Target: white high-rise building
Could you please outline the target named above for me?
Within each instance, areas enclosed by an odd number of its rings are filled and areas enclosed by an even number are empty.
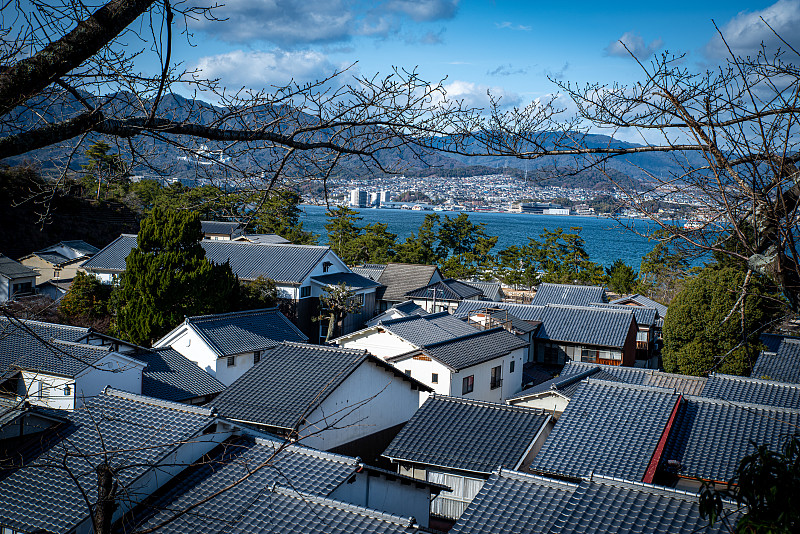
[[[368,192],[357,188],[350,191],[350,207],[366,207],[368,199]]]

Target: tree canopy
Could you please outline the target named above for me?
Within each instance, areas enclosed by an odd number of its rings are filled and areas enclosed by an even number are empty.
[[[142,222],[137,239],[137,245],[126,258],[126,270],[121,279],[116,327],[119,335],[138,344],[152,343],[182,322],[185,316],[227,312],[235,307],[238,297],[238,281],[227,264],[216,265],[207,260],[200,242],[202,235],[199,215],[186,211],[167,211],[157,208]]]
[[[770,292],[764,281],[757,278],[745,279],[748,275],[740,270],[729,267],[707,267],[696,276],[689,279],[681,292],[672,300],[663,328],[665,345],[662,353],[664,370],[668,372],[702,376],[712,371],[743,376],[749,372],[762,346],[758,335],[772,323],[781,314],[781,307],[776,294]]]

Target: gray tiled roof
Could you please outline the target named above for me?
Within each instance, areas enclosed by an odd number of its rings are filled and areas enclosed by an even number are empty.
[[[392,317],[398,315],[401,317],[420,316],[429,315],[429,313],[422,307],[409,300],[395,305],[366,322],[367,326],[373,326],[381,322],[392,320]]]
[[[543,322],[536,334],[536,338],[553,341],[607,347],[620,348],[624,347],[631,325],[636,323],[633,311],[606,309],[576,306],[548,305],[541,309],[539,320]]]
[[[511,400],[523,398],[547,392],[556,392],[570,399],[577,389],[581,381],[589,377],[604,380],[615,382],[624,382],[610,374],[603,371],[597,365],[587,369],[583,372],[559,376],[551,379],[529,388],[509,398]]]
[[[124,468],[117,471],[115,481],[119,483],[121,494],[136,497],[136,490],[131,486],[154,465],[174,451],[176,444],[188,441],[199,434],[215,420],[209,410],[151,399],[106,388],[104,393],[87,401],[81,409],[62,414],[70,421],[46,432],[42,438],[29,441],[20,453],[27,459],[23,468],[5,468],[0,481],[0,524],[24,532],[69,532],[88,516],[84,496],[91,502],[96,502],[97,475],[94,469],[106,453],[110,456],[115,466]],[[77,477],[77,485],[70,475]]]
[[[686,402],[681,406],[661,457],[663,462],[676,459],[681,467],[679,474],[724,482],[732,478],[740,460],[755,450],[752,443],[768,445],[771,450],[779,450],[788,436],[795,434],[800,423],[800,411],[790,409],[697,397],[685,397]]]
[[[494,302],[488,303],[487,301],[475,300],[465,300],[460,302],[458,307],[453,314],[456,316],[465,318],[473,312],[484,309],[488,306],[505,310],[522,320],[527,321],[537,321],[544,306],[535,306],[528,304],[518,304],[502,302]]]
[[[579,485],[518,472],[507,469],[501,469],[493,473],[449,532],[455,534],[499,533],[518,534],[548,533]]]
[[[624,304],[628,302],[636,303],[640,306],[655,308],[659,313],[660,317],[663,318],[667,316],[668,307],[645,296],[638,294],[634,294],[627,297],[620,298],[612,301],[611,304]]]
[[[501,327],[478,331],[459,337],[427,345],[422,349],[425,354],[454,370],[458,371],[505,355],[515,350],[528,346],[527,342],[519,338]],[[386,359],[391,362],[408,357],[407,355],[400,355]]]
[[[578,373],[582,373],[589,369],[596,368],[600,369],[602,373],[591,377],[597,379],[607,379],[631,384],[664,388],[690,395],[700,395],[706,383],[706,378],[667,373],[650,369],[620,366],[605,365],[592,363],[573,361],[567,361],[559,376],[564,377]],[[610,374],[613,379],[607,378]]]
[[[587,306],[592,303],[601,302],[606,302],[605,288],[601,286],[587,286],[560,284],[543,283],[539,285],[536,293],[533,298],[531,304],[543,306],[549,304],[581,306]]]
[[[224,390],[225,386],[209,374],[200,368],[197,364],[171,348],[166,347],[147,351],[137,352],[134,357],[148,364],[142,375],[142,394],[161,399],[180,402],[189,400],[193,398],[217,394]]]
[[[357,459],[275,441],[261,439],[235,438],[218,448],[210,457],[209,461],[185,471],[175,485],[157,499],[138,509],[132,527],[151,528],[172,517],[175,510],[182,510],[240,480],[232,489],[221,492],[204,503],[157,530],[161,534],[182,534],[192,532],[216,533],[228,528],[248,511],[263,492],[277,483],[305,493],[327,496],[356,472],[360,466]]]
[[[407,292],[405,296],[409,298],[425,299],[430,300],[437,299],[456,301],[483,296],[482,290],[478,288],[451,278],[439,281],[433,283]]]
[[[757,359],[752,372],[751,376],[755,378],[766,378],[779,381],[793,383],[800,383],[800,339],[786,337],[781,339],[776,352],[762,352]]]
[[[307,342],[308,338],[276,308],[262,309],[211,315],[190,317],[185,319],[185,324],[191,326],[217,353],[220,357],[266,349],[274,347],[283,341],[302,342]]]
[[[98,252],[98,248],[82,240],[66,240],[47,248],[54,248],[59,246],[63,246],[74,250],[77,255],[90,256]]]
[[[33,321],[23,321],[0,318],[0,373],[4,374],[15,369],[37,370],[43,372],[66,376],[74,376],[107,355],[111,350],[107,347],[89,345],[76,342],[88,334],[88,329]]]
[[[276,234],[246,234],[235,238],[238,240],[246,241],[258,244],[290,244],[290,241]]]
[[[748,403],[759,404],[789,408],[800,409],[800,384],[795,384],[744,377],[712,373],[709,377],[700,395],[704,397]]]
[[[273,487],[265,492],[226,533],[235,534],[262,534],[266,532],[301,532],[307,534],[351,534],[359,532],[378,534],[396,534],[418,532],[414,518],[397,516],[315,495],[300,493],[288,487]]]
[[[386,287],[379,290],[378,298],[389,301],[401,301],[405,300],[405,294],[412,290],[429,285],[434,275],[438,270],[437,266],[395,263],[388,263],[381,273],[377,281]]]
[[[784,339],[793,339],[800,340],[800,338],[793,336],[786,336],[778,334],[766,333],[762,333],[759,337],[759,341],[766,346],[766,352],[776,352]]]
[[[228,260],[235,275],[244,280],[254,280],[260,276],[280,282],[289,283],[301,283],[329,250],[329,247],[306,245],[264,245],[238,241],[218,240],[204,240],[199,243],[205,249],[207,258],[214,263],[223,264]],[[136,235],[123,234],[81,266],[90,271],[124,272],[125,268],[125,259],[136,244]]]
[[[353,267],[352,266],[351,271],[367,278],[377,281],[383,272],[386,266],[385,264],[367,264],[359,266]]]
[[[358,290],[376,287],[380,285],[375,281],[360,275],[353,272],[344,272],[340,273],[331,273],[312,277],[311,280],[323,286],[330,286],[344,283],[348,290]]]
[[[589,379],[581,384],[539,453],[530,466],[532,470],[554,475],[563,475],[571,477],[584,477],[593,473],[639,481],[643,478],[658,443],[680,396],[668,390]]]
[[[526,452],[550,416],[541,410],[510,406],[503,404],[436,395],[431,395],[384,451],[383,456],[395,460],[488,474],[498,467],[515,468],[525,456]]]
[[[0,275],[12,280],[22,278],[37,277],[37,272],[23,265],[4,255],[0,254]]]
[[[505,470],[501,470],[491,476],[451,530],[452,534],[505,533],[511,534],[580,533],[638,534],[643,532],[669,534],[728,533],[726,522],[721,520],[712,528],[700,514],[697,494],[652,485],[597,476],[576,484]],[[730,503],[725,503],[725,519],[734,524],[737,518]]]
[[[368,362],[381,367],[394,374],[400,379],[410,381],[417,387],[427,391],[431,388],[407,376],[392,366],[364,351],[325,346],[290,343],[284,343],[262,354],[261,361],[247,371],[214,400],[213,404],[222,415],[232,419],[286,429],[293,429],[302,422],[303,417],[307,415],[326,398],[359,366]]]
[[[459,281],[477,288],[481,290],[485,298],[493,301],[500,300],[504,294],[500,282],[475,281],[460,279]]]
[[[631,311],[633,312],[638,325],[643,326],[648,326],[652,328],[656,323],[659,316],[658,312],[655,308],[634,306],[629,306],[605,303],[592,303],[589,307],[597,307],[603,309],[619,309]]]
[[[36,256],[43,260],[56,266],[71,262],[73,259],[67,257],[57,252],[51,251],[41,251],[39,252],[34,252],[31,256]]]
[[[424,315],[425,316],[415,315],[380,322],[379,326],[416,346],[420,347],[474,333],[478,330],[445,312],[440,313]]]
[[[582,534],[586,532],[616,534],[658,533],[663,534],[729,533],[728,525],[735,523],[738,516],[730,503],[725,503],[724,518],[711,527],[707,519],[702,517],[699,510],[699,500],[696,494],[633,481],[616,480],[596,475],[590,480],[582,481],[562,510],[550,532],[554,534]]]
[[[220,234],[231,235],[242,226],[240,222],[220,221],[201,221],[201,230],[203,234]]]

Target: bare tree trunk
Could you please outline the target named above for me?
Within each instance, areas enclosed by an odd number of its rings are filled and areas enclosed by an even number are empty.
[[[115,496],[117,488],[117,484],[114,479],[114,473],[110,466],[105,462],[97,467],[97,481],[98,497],[93,517],[94,529],[94,534],[110,534],[112,521],[116,507]]]

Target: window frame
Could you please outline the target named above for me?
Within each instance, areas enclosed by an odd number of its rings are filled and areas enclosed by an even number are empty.
[[[474,373],[473,375],[465,376],[462,380],[462,395],[468,394],[474,391]]]
[[[227,367],[235,367],[235,356],[228,356],[227,359]]]
[[[491,367],[490,374],[490,389],[494,390],[500,388],[502,385],[502,365]]]

